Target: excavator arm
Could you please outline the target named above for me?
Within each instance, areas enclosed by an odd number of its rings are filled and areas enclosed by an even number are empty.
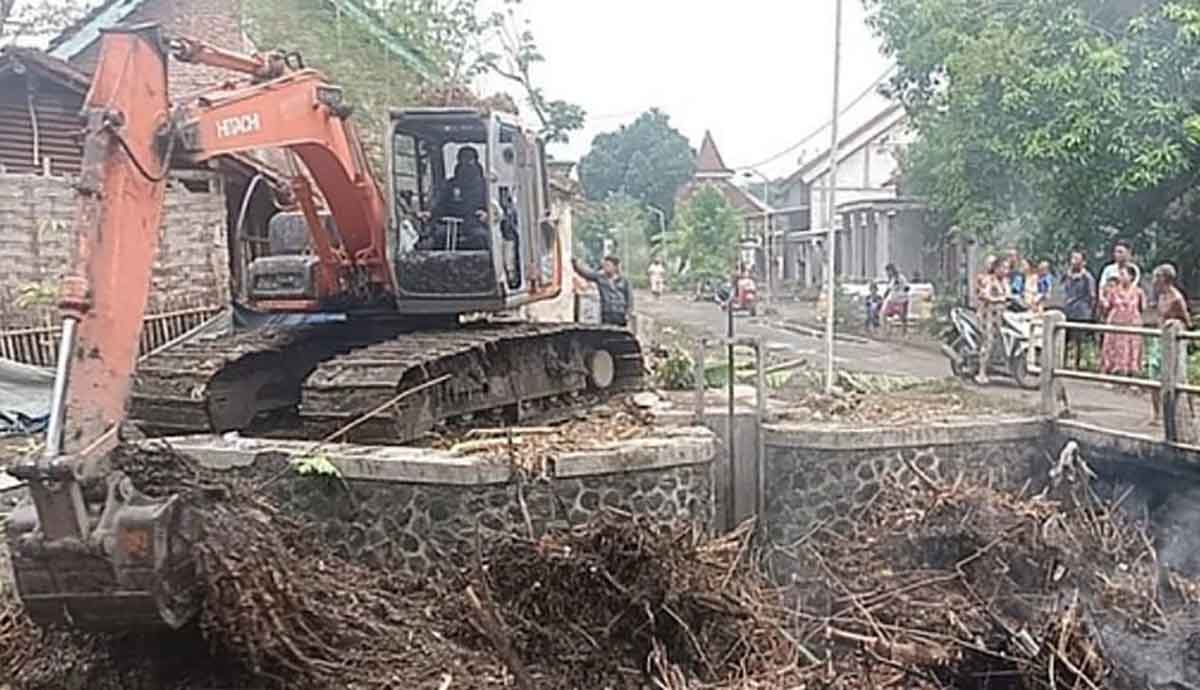
[[[97,630],[184,624],[198,606],[190,569],[190,543],[195,537],[195,520],[177,497],[153,499],[138,492],[122,473],[106,471],[99,459],[114,441],[128,403],[158,239],[168,166],[174,157],[201,162],[223,154],[280,146],[295,153],[318,184],[335,223],[332,232],[320,221],[308,177],[298,172],[291,183],[295,199],[307,219],[314,250],[319,259],[316,304],[366,298],[391,291],[394,280],[385,258],[386,204],[370,173],[338,89],[284,55],[242,56],[186,39],[165,42],[156,25],[113,29],[102,35],[98,64],[86,99],[83,165],[78,183],[74,252],[59,293],[63,325],[45,454],[11,470],[28,485],[31,501],[14,511],[6,527],[17,591],[31,617],[40,624],[66,624]],[[249,75],[247,83],[206,91],[172,105],[167,96],[167,50],[180,59],[226,68]],[[92,484],[102,484],[104,502],[84,500]]]

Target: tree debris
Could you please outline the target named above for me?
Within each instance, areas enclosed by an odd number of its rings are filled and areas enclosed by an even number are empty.
[[[1124,687],[1119,679],[1137,676],[1123,664],[1147,640],[1177,634],[1179,612],[1200,602],[1198,583],[1174,572],[1163,574],[1146,526],[1096,494],[1086,471],[1066,473],[1053,461],[1056,481],[1042,495],[1016,495],[964,476],[950,478],[908,462],[880,482],[878,494],[838,524],[817,523],[798,543],[762,551],[753,547],[754,523],[716,539],[695,523],[664,524],[614,510],[575,528],[478,538],[473,565],[448,580],[417,583],[338,558],[303,516],[288,514],[261,491],[254,473],[209,474],[168,453],[123,450],[115,461],[149,493],[178,491],[206,514],[206,536],[196,548],[206,601],[196,626],[172,635],[109,637],[39,631],[25,618],[11,594],[0,594],[0,687],[22,690],[61,688],[354,688],[502,688],[720,689],[785,688],[1033,688],[1094,690]]]

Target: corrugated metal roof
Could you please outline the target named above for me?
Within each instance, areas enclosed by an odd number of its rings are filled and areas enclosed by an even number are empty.
[[[95,8],[81,19],[66,28],[50,41],[48,51],[51,56],[64,60],[68,60],[81,52],[99,38],[100,30],[119,24],[141,5],[144,0],[108,0]]]

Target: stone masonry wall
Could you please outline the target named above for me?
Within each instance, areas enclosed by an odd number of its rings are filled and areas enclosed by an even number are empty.
[[[70,178],[15,175],[0,175],[0,264],[6,268],[0,275],[0,327],[9,328],[40,324],[42,314],[15,306],[16,296],[24,285],[56,282],[70,258],[72,225],[75,209],[75,195]],[[164,204],[159,255],[154,267],[149,307],[151,312],[226,301],[229,289],[229,263],[225,239],[226,211],[221,183],[213,176],[206,192],[191,191],[176,183],[169,185]]]
[[[172,447],[209,467],[221,469],[248,468],[279,479],[270,488],[292,514],[301,515],[329,542],[339,545],[340,555],[365,564],[417,576],[449,572],[469,564],[475,551],[476,533],[484,542],[501,534],[540,535],[548,528],[583,524],[608,508],[665,520],[683,519],[712,524],[713,489],[710,465],[716,449],[715,437],[704,428],[663,429],[661,437],[627,441],[592,450],[561,453],[537,478],[495,460],[406,447],[331,446],[323,453],[340,471],[343,477],[301,476],[271,467],[311,452],[311,443],[249,439],[173,438]]]
[[[548,527],[581,525],[608,508],[659,518],[706,520],[710,509],[708,475],[704,467],[683,466],[657,470],[564,479],[554,479],[470,487],[360,481],[348,482],[348,489],[336,481],[297,478],[279,486],[279,493],[288,507],[313,519],[330,542],[340,544],[343,557],[372,566],[398,568],[408,575],[429,575],[466,566],[475,549],[476,525],[484,543],[500,534],[528,535],[522,499],[535,535],[541,535]]]
[[[881,483],[911,475],[910,463],[931,477],[952,481],[959,475],[988,478],[995,486],[1017,487],[1048,466],[1044,444],[1043,421],[1022,421],[1009,424],[965,425],[930,429],[835,432],[806,431],[801,428],[768,428],[766,446],[766,524],[769,541],[780,546],[794,543],[820,522],[828,520],[828,529],[845,530],[857,514],[879,492]]]

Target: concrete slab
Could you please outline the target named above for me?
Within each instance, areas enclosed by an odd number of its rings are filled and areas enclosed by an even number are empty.
[[[424,484],[475,486],[506,483],[512,479],[513,469],[503,460],[484,456],[452,454],[448,452],[424,448],[372,446],[353,444],[329,444],[317,450],[349,480],[378,481]],[[561,453],[555,457],[551,474],[557,477],[576,477],[660,469],[709,462],[715,454],[716,437],[703,427],[665,428],[654,437],[600,445],[594,448]],[[167,442],[175,450],[194,459],[202,466],[218,470],[251,466],[256,461],[270,458],[289,459],[313,455],[315,442],[212,436],[171,437]],[[147,440],[141,446],[152,448],[165,441]]]
[[[943,423],[901,428],[894,427],[830,429],[802,423],[765,424],[765,443],[770,446],[804,448],[827,450],[850,450],[886,447],[897,448],[1015,441],[1043,437],[1052,430],[1052,421],[1039,417],[1022,417],[1018,418],[985,418],[957,423]]]

